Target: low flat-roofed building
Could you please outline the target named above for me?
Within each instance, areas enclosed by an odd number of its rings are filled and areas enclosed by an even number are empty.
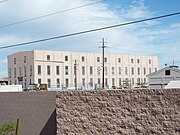
[[[49,89],[57,88],[60,89],[75,89],[75,81],[78,88],[89,89],[94,89],[99,88],[102,84],[102,54],[100,53],[73,52],[58,51],[36,50],[30,51],[18,52],[14,54],[8,56],[8,76],[9,84],[21,84],[24,90],[32,84],[46,84]],[[112,86],[121,87],[125,85],[129,85],[133,86],[147,83],[146,75],[157,70],[158,68],[158,60],[157,56],[136,56],[121,54],[105,54],[104,61],[104,84],[106,88],[112,88]]]

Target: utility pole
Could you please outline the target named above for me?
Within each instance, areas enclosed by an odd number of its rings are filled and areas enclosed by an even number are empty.
[[[102,43],[101,41],[102,45],[101,47],[102,49],[102,89],[104,89],[104,49],[108,46],[105,46],[105,42],[103,37],[102,39]]]
[[[75,81],[74,79],[75,83],[75,90],[77,90],[77,60],[75,60],[74,69]]]
[[[18,135],[19,125],[19,119],[18,117],[16,124],[16,126],[15,135]]]

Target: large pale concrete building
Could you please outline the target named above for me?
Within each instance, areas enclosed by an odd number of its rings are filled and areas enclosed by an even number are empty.
[[[54,51],[38,50],[29,51],[19,52],[8,56],[8,76],[9,84],[22,84],[23,88],[27,88],[31,84],[46,84],[50,88],[71,88],[75,86],[75,78],[77,78],[77,86],[82,88],[89,89],[93,89],[101,85],[102,81],[102,55],[97,53],[74,52]],[[147,83],[146,75],[158,70],[158,58],[155,56],[135,56],[115,54],[105,54],[104,63],[104,72],[105,76],[104,79],[105,87],[109,88],[113,86],[120,87],[124,85],[131,84],[131,86],[135,86],[143,83]]]

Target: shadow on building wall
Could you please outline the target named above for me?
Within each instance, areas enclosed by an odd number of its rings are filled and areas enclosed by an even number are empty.
[[[39,135],[56,135],[57,128],[56,113],[56,108],[53,112],[45,125]]]

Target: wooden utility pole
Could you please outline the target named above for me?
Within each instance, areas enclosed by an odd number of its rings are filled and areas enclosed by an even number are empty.
[[[102,39],[102,43],[101,41],[102,45],[101,47],[102,49],[102,89],[104,89],[104,48],[108,47],[106,45],[105,47],[105,42],[103,37]]]
[[[74,69],[75,81],[75,90],[77,90],[77,60],[75,60]]]
[[[18,117],[16,124],[16,128],[15,135],[18,135],[19,123],[19,119]]]

